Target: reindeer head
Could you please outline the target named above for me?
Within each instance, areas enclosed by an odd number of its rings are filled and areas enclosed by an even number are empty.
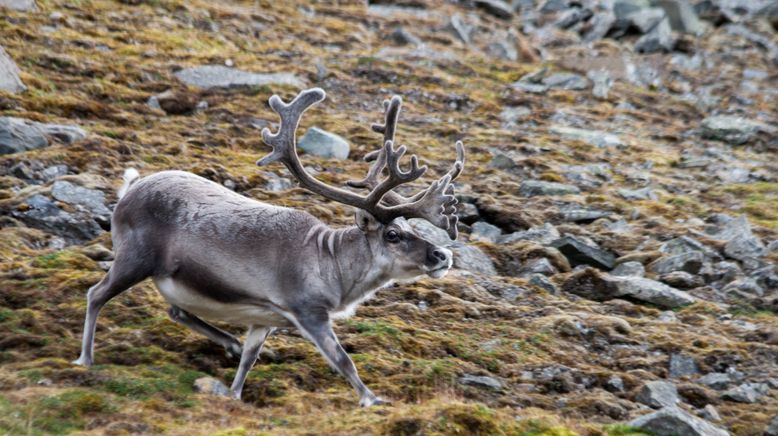
[[[363,196],[351,191],[328,185],[314,178],[305,171],[296,152],[296,130],[303,112],[311,106],[323,100],[327,94],[318,87],[301,92],[290,104],[284,103],[276,94],[269,99],[270,107],[280,115],[281,122],[278,132],[274,134],[266,127],[262,132],[263,141],[273,148],[273,152],[256,162],[261,166],[278,160],[282,162],[304,187],[329,199],[357,208],[356,216],[357,226],[366,234],[374,260],[382,263],[393,278],[408,278],[424,273],[436,278],[445,275],[452,263],[451,251],[434,245],[417,234],[407,222],[407,218],[421,218],[446,231],[451,239],[457,239],[457,218],[453,181],[461,172],[464,166],[464,147],[461,141],[456,142],[457,159],[451,169],[441,178],[432,182],[427,188],[410,197],[405,197],[393,191],[396,187],[419,179],[427,170],[426,166],[419,166],[418,159],[414,154],[410,158],[410,168],[406,171],[401,168],[400,161],[406,151],[406,146],[394,147],[394,137],[402,100],[398,95],[384,102],[385,116],[384,124],[372,126],[373,130],[383,134],[383,146],[365,156],[365,160],[373,162],[364,180],[347,182],[350,187],[369,190],[368,194]]]

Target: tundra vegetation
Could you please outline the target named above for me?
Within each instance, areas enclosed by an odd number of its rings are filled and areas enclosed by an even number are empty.
[[[343,434],[458,434],[607,435],[650,434],[652,427],[639,417],[662,410],[662,419],[689,434],[778,434],[778,206],[775,10],[766,2],[709,1],[673,11],[672,2],[613,1],[569,8],[566,1],[464,2],[224,2],[165,0],[0,1],[0,337],[0,433]],[[209,376],[228,383],[238,363],[219,346],[168,318],[166,303],[146,280],[106,304],[98,321],[94,367],[87,369],[70,364],[79,354],[86,290],[100,280],[112,260],[109,219],[125,167],[135,167],[143,174],[171,168],[190,171],[260,201],[306,210],[332,226],[353,224],[353,210],[296,186],[282,165],[255,166],[256,160],[271,150],[261,141],[261,128],[276,130],[277,116],[266,103],[273,93],[288,101],[304,88],[326,89],[329,98],[306,113],[299,130],[302,162],[321,181],[340,187],[366,173],[364,157],[382,141],[368,126],[382,118],[381,100],[397,94],[404,100],[397,136],[437,175],[447,172],[457,139],[467,144],[468,165],[456,182],[460,223],[454,268],[446,277],[393,286],[360,307],[354,317],[335,323],[335,331],[369,387],[393,405],[357,409],[352,389],[294,328],[275,331],[249,375],[241,402],[195,390],[195,381]],[[432,238],[448,237],[419,222]],[[315,143],[306,145],[302,135],[310,130]]]

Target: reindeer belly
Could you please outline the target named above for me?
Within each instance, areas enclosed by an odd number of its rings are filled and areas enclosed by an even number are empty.
[[[162,295],[169,303],[205,320],[220,321],[248,326],[252,325],[278,327],[284,327],[293,325],[286,319],[267,306],[260,303],[241,301],[221,301],[208,297],[208,293],[214,290],[201,290],[193,289],[182,282],[169,277],[153,279],[156,286]]]

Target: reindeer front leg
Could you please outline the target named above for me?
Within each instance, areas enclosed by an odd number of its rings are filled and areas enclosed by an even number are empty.
[[[357,392],[360,397],[359,405],[365,407],[374,405],[389,404],[389,401],[376,396],[359,378],[355,365],[340,344],[332,328],[331,321],[326,310],[308,307],[300,311],[290,319],[298,328],[302,334],[314,344],[330,365],[334,369],[347,379]]]
[[[244,344],[239,367],[230,389],[231,396],[237,400],[241,400],[242,390],[248,373],[255,363],[261,351],[263,345],[266,339],[273,330],[273,328],[258,326],[251,326],[249,330]]]

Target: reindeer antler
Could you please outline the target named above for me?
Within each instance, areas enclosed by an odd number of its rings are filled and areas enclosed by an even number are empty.
[[[433,191],[446,196],[447,200],[442,206],[443,208],[441,213],[446,219],[446,224],[442,225],[437,224],[443,219],[435,212],[431,219],[424,217],[437,226],[447,230],[451,239],[456,239],[458,218],[456,211],[457,200],[454,196],[454,187],[451,182],[459,176],[464,168],[465,156],[464,147],[462,141],[456,141],[457,158],[453,166],[445,175],[435,182],[426,190],[422,191],[411,197],[407,198],[397,193],[390,191],[383,197],[382,202],[391,206],[400,206],[404,207],[412,205],[421,210],[430,207],[434,209],[438,206],[429,204],[435,196],[427,193]],[[367,161],[374,161],[363,180],[346,182],[348,185],[357,188],[372,189],[379,184],[379,178],[387,164],[384,147],[366,154],[364,158]],[[383,103],[385,114],[384,124],[375,124],[371,126],[373,131],[384,134],[384,141],[394,141],[402,100],[400,96],[395,96],[390,100],[385,100]]]
[[[263,141],[273,148],[272,153],[257,161],[259,166],[280,160],[298,180],[302,186],[327,198],[362,209],[370,213],[380,222],[387,223],[400,216],[408,218],[422,218],[447,231],[452,239],[456,239],[457,233],[456,199],[453,195],[454,189],[450,182],[461,173],[464,163],[464,148],[461,142],[457,142],[457,160],[450,171],[423,191],[410,198],[406,198],[392,191],[395,187],[419,179],[426,171],[428,167],[418,165],[418,158],[413,154],[410,159],[410,170],[402,171],[400,161],[406,151],[405,145],[394,149],[394,134],[402,100],[397,96],[385,103],[386,121],[384,125],[374,126],[374,130],[384,134],[383,147],[370,154],[375,161],[364,180],[350,183],[351,186],[371,189],[366,197],[323,183],[309,175],[303,168],[296,151],[296,130],[303,112],[326,97],[325,92],[318,87],[301,92],[289,105],[285,103],[276,94],[269,99],[270,107],[280,115],[281,123],[278,132],[274,134],[266,127],[262,132]],[[388,174],[383,180],[378,179],[385,170]]]

